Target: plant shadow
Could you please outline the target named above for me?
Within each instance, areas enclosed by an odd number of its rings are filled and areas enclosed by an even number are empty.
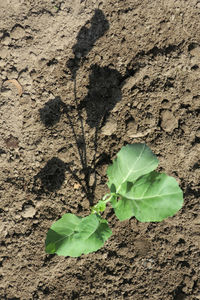
[[[50,192],[60,189],[65,179],[65,172],[68,171],[81,186],[91,206],[95,204],[93,202],[97,179],[96,167],[98,163],[96,158],[98,147],[98,137],[99,131],[109,115],[111,110],[115,107],[116,103],[120,101],[122,96],[120,84],[122,80],[121,74],[116,70],[108,66],[102,67],[96,64],[91,65],[89,79],[88,92],[84,99],[78,101],[77,96],[77,92],[76,75],[78,70],[84,63],[84,59],[94,45],[95,41],[101,37],[109,28],[109,24],[101,10],[95,10],[94,15],[81,29],[78,34],[76,44],[72,47],[74,58],[67,61],[66,66],[65,73],[70,72],[74,85],[74,107],[65,104],[63,100],[59,96],[52,100],[48,101],[40,111],[40,118],[45,127],[49,128],[56,125],[60,120],[62,113],[66,116],[72,132],[78,152],[81,166],[81,170],[85,176],[82,180],[72,169],[71,165],[55,157],[48,161],[46,165],[35,177],[35,182],[40,179],[42,188],[40,189],[40,193],[46,190]],[[91,163],[88,163],[87,150],[87,145],[85,133],[85,128],[83,116],[83,112],[86,112],[87,116],[86,122],[91,129],[94,128],[94,154]],[[72,118],[73,113],[77,115],[78,123]],[[94,177],[91,185],[91,173]]]
[[[73,58],[68,60],[66,64],[66,66],[70,71],[74,79],[76,77],[76,73],[79,69],[80,65],[84,63],[84,59],[93,47],[95,43],[99,38],[103,36],[105,32],[109,29],[109,24],[103,12],[99,9],[95,9],[94,15],[93,16],[90,21],[87,21],[85,25],[81,28],[76,38],[77,42],[75,44],[72,48],[74,57]]]

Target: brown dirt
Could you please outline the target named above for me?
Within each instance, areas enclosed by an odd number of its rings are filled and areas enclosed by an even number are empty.
[[[200,206],[199,187],[200,127],[199,122],[200,100],[200,1],[122,0],[93,1],[31,0],[2,0],[0,4],[0,83],[1,89],[0,112],[0,171],[1,225],[0,298],[13,300],[42,299],[78,299],[85,300],[102,299],[165,300],[200,299]],[[90,204],[95,203],[106,193],[106,168],[120,148],[126,143],[145,142],[157,154],[160,161],[160,170],[177,178],[184,192],[184,207],[177,215],[160,223],[139,223],[133,217],[130,221],[119,222],[109,207],[105,214],[114,233],[102,249],[97,252],[77,258],[61,257],[45,254],[44,247],[46,232],[53,222],[68,211],[81,216],[88,215]],[[23,88],[22,97],[16,83],[5,81],[15,79]]]

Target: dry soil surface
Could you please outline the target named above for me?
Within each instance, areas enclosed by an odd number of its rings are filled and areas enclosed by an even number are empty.
[[[194,0],[142,0],[73,1],[51,0],[0,0],[0,7],[0,188],[1,240],[0,263],[0,298],[4,300],[54,299],[109,300],[195,300],[200,299],[200,170],[199,166],[200,150],[200,0]],[[68,211],[84,217],[89,213],[89,207],[100,199],[107,191],[106,168],[124,144],[139,142],[146,143],[160,159],[160,170],[176,178],[184,192],[184,206],[175,216],[160,223],[140,223],[134,218],[120,223],[110,207],[103,215],[108,219],[113,235],[98,252],[76,258],[47,255],[44,248],[46,233],[53,222]]]

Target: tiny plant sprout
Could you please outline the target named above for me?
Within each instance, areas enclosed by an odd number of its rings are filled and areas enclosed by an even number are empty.
[[[96,251],[101,248],[111,235],[112,232],[108,225],[108,221],[101,217],[102,212],[106,209],[106,206],[109,202],[113,208],[117,218],[121,221],[134,217],[141,222],[159,222],[174,215],[183,206],[183,193],[178,184],[175,178],[169,176],[163,173],[159,173],[155,171],[158,165],[158,160],[149,147],[145,144],[136,143],[131,145],[124,146],[118,153],[116,158],[107,170],[108,182],[110,193],[105,195],[96,205],[92,207],[90,215],[85,217],[80,217],[70,213],[66,213],[57,221],[52,225],[47,234],[46,241],[46,252],[50,254],[56,254],[62,256],[67,256],[76,257]]]

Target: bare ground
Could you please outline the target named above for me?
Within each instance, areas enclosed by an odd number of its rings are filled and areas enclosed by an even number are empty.
[[[0,2],[0,84],[1,88],[0,111],[0,207],[1,220],[0,285],[0,298],[12,300],[43,299],[71,299],[92,300],[96,299],[173,300],[200,300],[200,170],[199,166],[200,148],[200,127],[199,122],[200,100],[200,1],[121,0],[115,1],[75,1],[5,0]],[[140,223],[133,218],[129,221],[119,222],[109,207],[104,214],[109,221],[113,234],[103,248],[97,252],[77,258],[61,257],[45,254],[44,245],[47,231],[51,224],[67,211],[82,216],[88,215],[90,205],[96,203],[106,192],[106,168],[124,144],[144,141],[160,159],[160,170],[176,178],[184,192],[184,207],[175,216],[160,223]]]

